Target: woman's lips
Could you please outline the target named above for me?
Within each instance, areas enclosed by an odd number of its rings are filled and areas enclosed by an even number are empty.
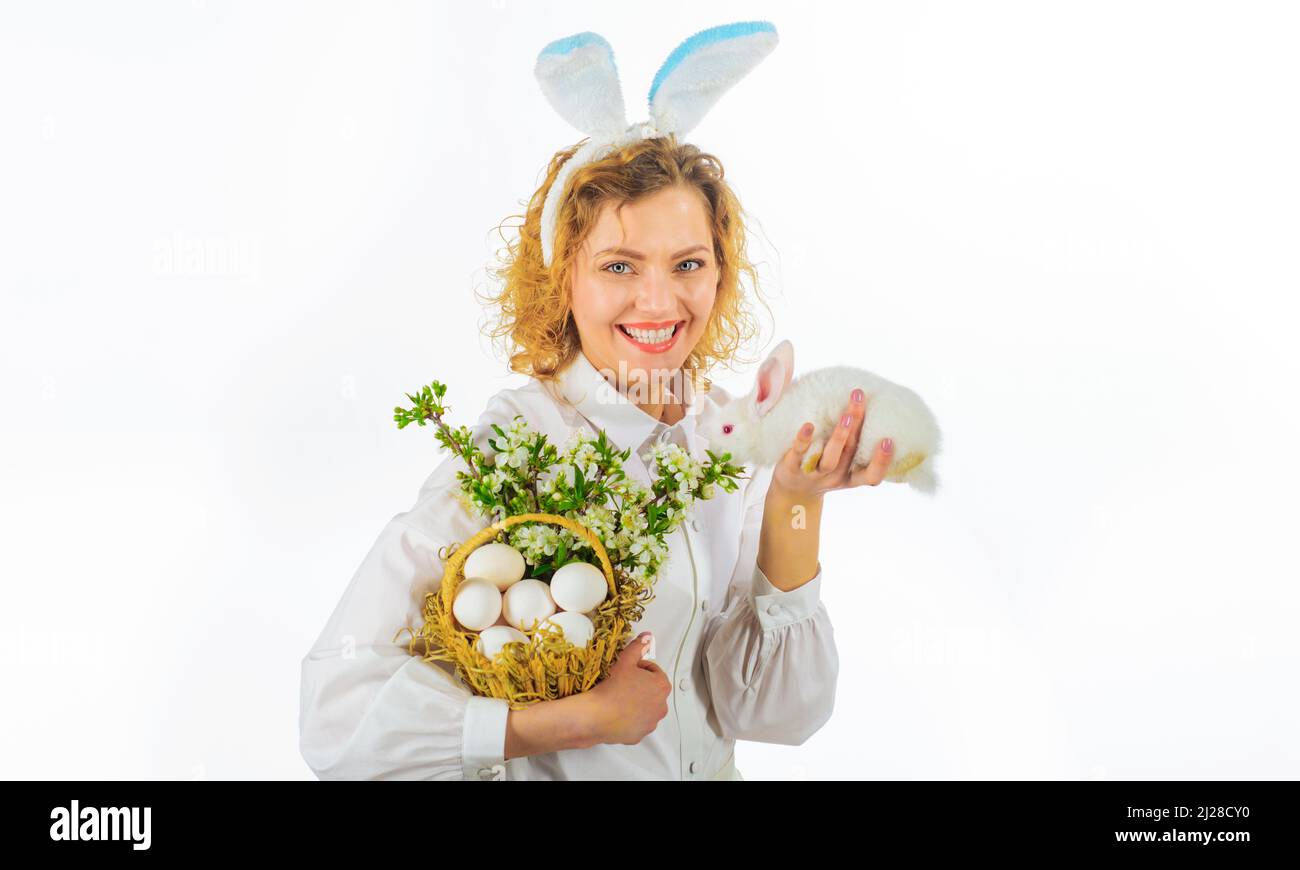
[[[652,353],[662,353],[672,348],[683,331],[684,322],[679,322],[675,328],[673,334],[665,341],[655,344],[647,344],[640,341],[627,332],[621,326],[615,325],[616,331],[637,348],[643,352]]]

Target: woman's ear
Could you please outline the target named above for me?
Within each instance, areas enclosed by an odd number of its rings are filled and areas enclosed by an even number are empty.
[[[761,365],[756,375],[756,382],[753,394],[756,416],[760,417],[766,415],[776,403],[792,379],[793,367],[793,346],[788,340],[783,340],[773,350]]]

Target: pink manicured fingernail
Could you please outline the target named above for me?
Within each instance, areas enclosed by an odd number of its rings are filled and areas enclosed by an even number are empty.
[[[812,435],[814,427],[811,423],[807,423],[802,426],[800,434],[806,437]]]
[[[851,425],[852,417],[846,413],[841,420],[841,426],[846,428]]]
[[[888,438],[884,438],[882,442],[882,447],[884,452],[888,453],[893,451],[893,444],[892,439]]]
[[[854,389],[852,393],[852,398],[854,402],[858,403],[862,403],[864,400],[864,392],[860,389]]]

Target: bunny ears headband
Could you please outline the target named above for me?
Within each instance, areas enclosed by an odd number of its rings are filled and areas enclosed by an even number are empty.
[[[658,69],[648,94],[649,120],[628,125],[612,47],[601,35],[587,31],[548,43],[538,56],[534,72],[548,101],[566,121],[590,137],[562,166],[546,197],[540,222],[544,264],[549,267],[553,259],[556,221],[569,179],[576,169],[636,140],[676,134],[679,140],[695,127],[724,92],[750,72],[777,46],[776,28],[768,21],[725,24],[698,32],[681,43]]]

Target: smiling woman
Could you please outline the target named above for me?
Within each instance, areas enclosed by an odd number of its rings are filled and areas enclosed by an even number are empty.
[[[300,750],[321,778],[741,780],[734,758],[738,739],[800,745],[831,718],[839,665],[832,624],[822,601],[817,545],[822,493],[834,483],[833,461],[778,488],[771,473],[757,468],[734,490],[714,493],[664,541],[664,573],[654,581],[653,597],[606,675],[584,692],[511,709],[505,699],[474,694],[453,674],[392,643],[402,626],[418,624],[420,604],[457,545],[484,530],[456,499],[463,467],[451,456],[432,472],[412,509],[392,519],[303,664]],[[549,43],[539,55],[538,78],[557,111],[590,138],[554,156],[496,273],[504,286],[487,300],[499,320],[490,336],[508,339],[509,369],[530,376],[527,385],[498,391],[470,431],[479,451],[498,453],[497,435],[521,420],[557,445],[587,431],[619,450],[620,478],[651,487],[663,462],[666,481],[690,482],[688,457],[701,462],[709,445],[695,425],[716,415],[728,395],[704,376],[717,363],[731,364],[757,329],[739,278],[746,273],[757,291],[757,275],[746,256],[742,211],[717,159],[679,140],[716,98],[775,46],[775,29],[769,22],[740,22],[696,33],[668,58],[650,91],[655,123],[626,126],[609,44],[589,31]],[[808,520],[794,531],[790,518],[796,506]],[[573,520],[601,524],[591,511]]]
[[[655,386],[670,372],[708,389],[706,373],[715,363],[741,361],[736,351],[759,332],[740,279],[746,274],[756,291],[758,275],[747,258],[743,211],[718,159],[671,135],[638,140],[580,168],[568,178],[568,192],[557,216],[554,260],[546,266],[541,241],[542,212],[551,186],[582,142],[554,155],[542,186],[534,193],[516,239],[509,243],[495,272],[502,290],[486,300],[499,319],[489,335],[506,340],[510,369],[550,382],[583,350],[596,368],[618,373],[620,389],[640,389],[646,401],[637,403],[652,416],[671,423],[681,409]]]

